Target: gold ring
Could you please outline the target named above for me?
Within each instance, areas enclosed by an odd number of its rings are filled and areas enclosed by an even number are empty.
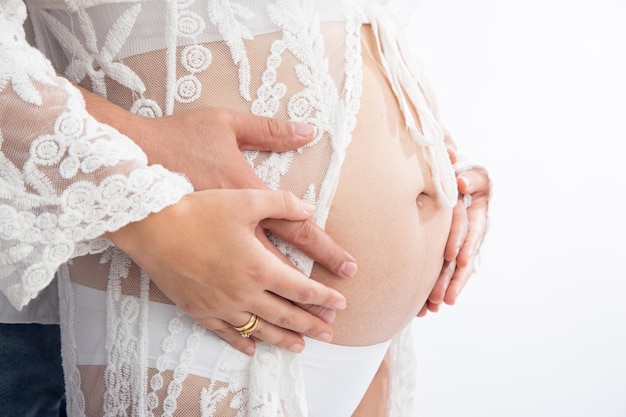
[[[247,338],[249,338],[251,334],[256,328],[258,324],[259,320],[258,316],[256,314],[252,313],[250,318],[248,322],[244,325],[239,327],[233,326],[234,329],[240,333],[242,337]]]

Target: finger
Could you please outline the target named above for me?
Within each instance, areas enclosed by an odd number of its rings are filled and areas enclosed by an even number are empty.
[[[467,208],[460,198],[453,210],[452,222],[450,231],[444,254],[444,260],[451,261],[456,259],[462,246],[466,239],[468,231],[468,221]]]
[[[467,236],[457,258],[457,264],[462,267],[469,265],[477,252],[481,244],[487,228],[487,211],[486,206],[482,201],[472,202],[472,206],[467,210],[469,228]]]
[[[416,316],[417,317],[424,317],[427,315],[428,311],[428,303],[427,301],[421,309]]]
[[[324,320],[269,292],[265,292],[248,306],[249,310],[254,311],[258,318],[258,323],[250,333],[254,338],[297,353],[301,352],[304,347],[304,341],[301,335],[305,335],[328,343],[332,338],[332,329]],[[249,323],[251,316],[251,312],[240,312],[232,315],[228,320],[229,326],[217,326],[220,336],[236,348],[248,354],[250,346],[238,339],[246,339],[233,327],[242,327]],[[320,308],[320,314],[324,317],[328,317],[327,310]]]
[[[454,274],[456,267],[456,263],[453,259],[452,261],[444,261],[443,267],[441,272],[429,296],[428,301],[434,304],[440,304],[443,300],[449,284]]]
[[[337,275],[346,278],[350,278],[356,275],[357,271],[357,265],[355,259],[336,242],[322,229],[310,220],[306,221],[293,222],[268,219],[261,223],[262,227],[270,231],[276,235],[290,242],[315,261]]]
[[[332,338],[333,333],[331,327],[326,322],[297,306],[271,293],[267,293],[267,297],[263,301],[261,305],[255,307],[255,311],[258,311],[258,315],[268,324],[274,325],[277,329],[273,329],[271,334],[275,337],[278,335],[277,330],[281,329],[308,336],[315,339],[325,342],[329,342]],[[284,342],[281,346],[288,348],[294,343],[293,339],[290,343]],[[264,340],[273,343],[279,339]],[[281,331],[281,339],[285,333]]]
[[[261,242],[267,249],[265,259],[260,259],[258,271],[255,272],[255,276],[265,290],[296,304],[307,305],[315,305],[330,309],[346,309],[346,298],[337,291],[309,278],[301,272],[294,268],[291,263],[280,259],[285,259],[282,254],[277,254],[276,250],[265,236],[260,236],[257,229],[257,236]],[[312,316],[308,313],[301,310],[304,315]],[[262,308],[262,304],[257,307]]]
[[[288,330],[327,342],[332,338],[332,330],[329,325],[335,318],[334,310],[314,303],[307,303],[305,309],[286,300],[283,295],[275,292],[276,283],[277,279],[273,279],[263,297],[256,299],[251,308],[256,314],[267,322],[285,330]],[[257,238],[277,257],[294,273],[299,273],[288,260],[267,238],[263,233],[260,237],[257,230]],[[337,292],[307,278],[302,284],[315,283],[327,290]],[[290,344],[283,342],[283,347],[289,348]],[[245,319],[245,315],[239,319],[240,323]],[[304,305],[291,298],[287,298],[299,304]],[[272,333],[276,336],[276,330]]]
[[[455,304],[457,298],[469,280],[474,271],[473,263],[462,267],[457,267],[454,276],[451,281],[446,291],[445,296],[443,300],[446,304],[451,305]]]
[[[446,146],[446,147],[451,164],[455,165],[458,160],[458,156],[455,148],[451,146],[447,145]]]
[[[312,305],[297,305],[301,308],[311,314],[322,319],[325,323],[329,324],[333,323],[336,317],[336,311],[332,309],[328,309],[320,306]]]
[[[317,305],[329,309],[346,309],[346,298],[337,291],[309,278],[292,267],[280,262],[273,266],[266,267],[267,272],[266,276],[271,278],[264,283],[266,289],[283,298],[297,304]]]
[[[488,195],[490,190],[490,178],[485,169],[481,167],[475,167],[462,171],[457,177],[457,183],[459,190],[462,194],[472,194],[479,193]]]
[[[252,190],[239,190],[243,200],[242,204],[246,207],[246,212],[249,217],[250,224],[254,224],[255,227],[262,220],[268,218],[296,220],[305,220],[310,218],[315,212],[315,205],[307,201],[297,198],[293,193],[283,190]]]
[[[427,304],[428,310],[431,312],[436,313],[439,311],[441,304],[442,303],[433,303],[429,301]]]
[[[305,145],[313,139],[314,133],[314,129],[311,125],[258,116],[239,112],[231,112],[234,130],[240,149],[275,151],[284,151],[293,150]]]
[[[447,129],[443,128],[444,136],[443,141],[447,149],[447,150],[451,163],[454,164],[458,161],[457,148],[457,146],[450,133]]]
[[[251,337],[259,341],[267,343],[285,349],[289,350],[295,353],[301,353],[305,346],[305,341],[301,335],[274,325],[260,318],[257,328],[252,333]]]
[[[325,308],[321,306],[306,304],[300,304],[299,307],[311,314],[322,319],[325,323],[330,324],[335,320],[336,312],[332,309]],[[264,230],[260,227],[258,227],[256,233],[257,238],[262,242],[266,249],[270,251],[287,265],[293,266],[295,268],[292,263],[267,237]]]
[[[300,353],[304,348],[305,343],[303,337],[296,333],[276,326],[259,317],[256,327],[251,332],[250,337],[246,338],[230,324],[223,329],[224,334],[220,336],[236,348],[243,345],[247,349],[249,349],[247,344],[256,340],[272,344],[272,345],[289,350],[296,353]],[[249,354],[250,350],[244,350],[245,353]]]
[[[454,140],[452,135],[448,130],[444,128],[443,130],[444,136],[443,141],[447,148],[454,150],[456,153],[457,147],[455,140]]]
[[[253,339],[241,337],[241,334],[234,329],[231,324],[221,320],[213,318],[207,318],[205,319],[200,319],[199,323],[216,334],[218,336],[228,343],[234,348],[241,352],[250,355],[254,355],[256,348],[256,344]]]

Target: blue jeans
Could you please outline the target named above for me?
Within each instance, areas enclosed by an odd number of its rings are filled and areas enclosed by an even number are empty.
[[[59,325],[23,324],[0,324],[0,414],[8,416],[21,417],[55,417],[66,416],[64,382],[61,360],[60,335]]]

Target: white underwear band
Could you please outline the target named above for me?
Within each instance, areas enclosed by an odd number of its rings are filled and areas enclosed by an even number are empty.
[[[301,362],[310,417],[343,417],[350,416],[359,403],[374,376],[388,349],[390,341],[370,346],[342,346],[325,343],[306,337],[306,348],[299,356]],[[75,317],[75,335],[77,347],[77,365],[102,365],[106,363],[106,292],[73,283],[77,311]],[[211,332],[205,332],[197,349],[203,354],[196,355],[192,363],[188,364],[188,372],[204,377],[228,380],[227,375],[219,375],[214,365],[220,352],[220,338]],[[163,341],[169,334],[168,324],[171,318],[181,315],[176,306],[153,302],[149,303],[148,330],[151,340]],[[178,358],[185,346],[184,340],[191,334],[190,326],[185,326],[177,335],[177,340],[184,341],[177,343],[170,354],[172,358]],[[159,343],[149,343],[148,358],[148,366],[155,367],[157,358],[162,354]],[[257,343],[257,352],[261,352],[269,346],[262,343]],[[181,316],[180,320],[192,320],[187,316]]]

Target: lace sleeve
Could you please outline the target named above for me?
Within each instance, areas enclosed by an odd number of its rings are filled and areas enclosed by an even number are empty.
[[[73,257],[106,249],[111,244],[101,236],[177,202],[183,195],[192,191],[191,185],[181,176],[172,173],[159,166],[148,166],[145,154],[129,139],[110,127],[99,123],[87,114],[81,93],[63,78],[58,78],[49,62],[26,42],[22,25],[26,17],[26,9],[21,1],[9,0],[0,4],[0,288],[16,308],[20,309],[50,283],[58,267]]]

